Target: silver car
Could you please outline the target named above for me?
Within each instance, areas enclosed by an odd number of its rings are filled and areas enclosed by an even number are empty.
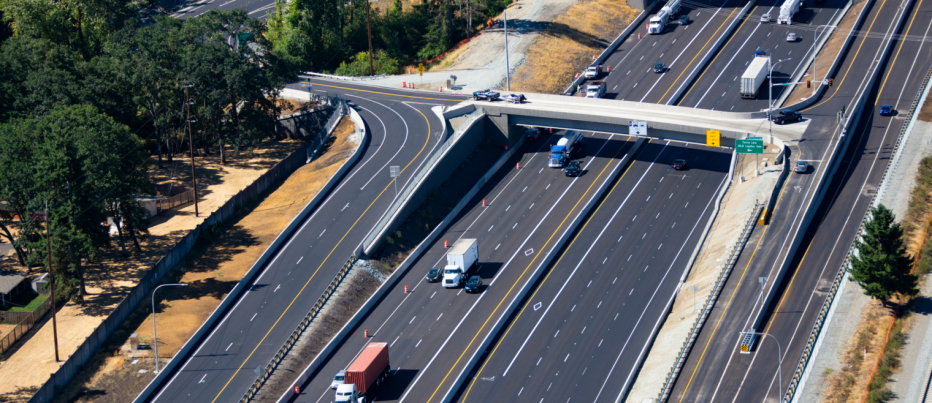
[[[786,39],[787,42],[796,42],[798,39],[797,35],[798,34],[790,32],[792,33],[788,33]]]
[[[760,19],[760,22],[767,22],[767,23],[771,22],[771,17],[769,13],[766,13],[762,15]]]
[[[344,384],[346,375],[346,371],[344,370],[340,370],[335,376],[330,386],[331,389],[337,389],[338,386]]]

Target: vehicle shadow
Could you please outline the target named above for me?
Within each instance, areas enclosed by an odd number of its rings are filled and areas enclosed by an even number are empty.
[[[373,395],[379,401],[396,401],[400,399],[409,385],[411,384],[419,371],[415,369],[397,369],[391,370],[391,374],[386,381],[375,387]]]

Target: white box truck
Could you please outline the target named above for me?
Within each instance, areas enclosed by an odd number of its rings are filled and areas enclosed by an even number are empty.
[[[680,0],[670,0],[656,15],[650,18],[648,26],[648,33],[653,34],[659,34],[663,32],[670,19],[673,19],[676,14],[678,13],[680,5]]]
[[[468,273],[478,260],[478,246],[477,239],[459,239],[453,246],[450,251],[446,254],[447,264],[444,269],[443,276],[443,287],[448,288],[453,288],[461,286],[465,281]]]
[[[757,92],[761,85],[765,80],[768,74],[768,57],[755,57],[741,77],[740,90],[740,94],[742,98],[747,98],[752,99],[757,97]]]
[[[780,9],[780,13],[778,19],[778,24],[783,24],[792,25],[792,20],[795,13],[799,10],[800,4],[800,0],[786,0],[783,4]]]
[[[606,91],[606,85],[605,81],[592,81],[587,84],[585,98],[602,98]]]

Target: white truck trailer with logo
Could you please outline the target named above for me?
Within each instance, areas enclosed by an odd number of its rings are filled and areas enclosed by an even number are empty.
[[[478,262],[478,246],[477,239],[459,239],[453,246],[450,251],[446,254],[447,262],[443,272],[443,280],[442,285],[446,288],[453,288],[458,287],[464,283],[470,270]]]
[[[661,34],[670,20],[673,19],[678,12],[680,7],[680,0],[670,0],[656,15],[650,18],[648,26],[648,33],[653,34]]]
[[[778,19],[778,24],[783,24],[792,25],[792,20],[796,12],[798,12],[800,5],[800,0],[786,0],[783,4],[780,9],[780,13]]]
[[[758,90],[765,80],[768,74],[768,66],[769,58],[765,56],[760,56],[754,58],[744,73],[741,77],[740,90],[740,97],[745,98],[752,99],[757,97]]]

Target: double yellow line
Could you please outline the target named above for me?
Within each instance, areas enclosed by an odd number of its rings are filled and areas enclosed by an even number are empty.
[[[332,254],[369,210],[375,203],[393,184],[396,179],[392,179],[373,201],[369,205],[365,210],[354,222],[328,254],[304,285],[299,291],[262,338],[256,345],[225,384],[212,401],[216,402],[226,388],[265,340],[296,301],[302,294],[313,279]],[[431,133],[429,120],[420,110],[414,109],[424,118],[427,123],[427,135],[424,143],[419,151],[400,172],[404,172],[421,154],[429,142]],[[350,90],[361,91],[349,88],[345,88]],[[338,89],[344,87],[334,87]],[[390,93],[386,95],[395,95]]]

